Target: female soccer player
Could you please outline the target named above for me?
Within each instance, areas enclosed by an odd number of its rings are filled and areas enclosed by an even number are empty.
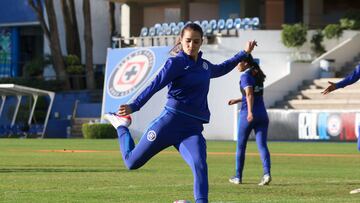
[[[260,67],[253,59],[250,54],[250,57],[244,61],[240,62],[237,67],[240,72],[245,72],[241,75],[240,82],[240,89],[242,94],[242,98],[229,100],[228,104],[231,105],[241,102],[241,109],[239,118],[238,129],[236,155],[236,171],[235,176],[229,179],[230,182],[236,184],[241,184],[242,181],[246,147],[249,136],[253,129],[255,132],[256,140],[263,164],[263,169],[264,173],[260,183],[257,185],[267,185],[271,182],[270,165],[270,155],[267,144],[267,134],[269,121],[263,98],[263,83],[266,76],[260,68]]]
[[[256,44],[255,40],[248,42],[244,51],[241,51],[231,58],[218,65],[215,65],[202,58],[202,52],[199,51],[203,41],[203,32],[200,26],[194,23],[189,23],[182,30],[180,34],[180,41],[173,50],[180,46],[177,55],[168,59],[159,73],[151,83],[132,103],[120,105],[118,112],[115,114],[106,114],[105,118],[117,129],[122,156],[125,164],[128,169],[136,169],[142,166],[152,157],[162,150],[170,146],[174,146],[179,152],[190,167],[193,173],[194,179],[194,198],[197,203],[208,202],[208,176],[206,158],[206,143],[202,134],[203,124],[209,122],[210,114],[208,107],[207,96],[209,88],[210,79],[222,76],[229,72],[241,61],[247,58]],[[128,127],[132,121],[128,115],[139,110],[151,97],[154,94],[166,86],[168,86],[168,100],[164,110],[159,117],[152,122],[136,146],[129,132]]]
[[[342,80],[337,83],[335,83],[328,81],[329,85],[322,93],[324,95],[326,95],[335,90],[341,88],[343,88],[356,82],[360,79],[360,64],[358,64],[353,72],[347,76]],[[360,193],[360,188],[358,189],[357,189],[350,191],[350,194]],[[358,138],[357,146],[359,151],[360,151],[360,135]]]

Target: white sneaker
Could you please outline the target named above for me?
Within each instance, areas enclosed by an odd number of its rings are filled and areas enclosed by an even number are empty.
[[[350,194],[355,194],[360,193],[360,188],[356,189],[355,189],[351,191],[350,190]]]
[[[242,184],[242,183],[241,179],[234,176],[234,177],[229,178],[229,182],[235,184]]]
[[[186,200],[176,200],[172,203],[192,203],[190,201]]]
[[[265,174],[262,178],[260,183],[257,185],[261,186],[268,185],[271,181],[272,179],[270,175],[269,174]]]
[[[131,123],[132,119],[131,119],[130,115],[122,116],[120,116],[114,113],[107,113],[103,115],[103,118],[112,124],[115,129],[116,129],[120,126],[129,127]]]

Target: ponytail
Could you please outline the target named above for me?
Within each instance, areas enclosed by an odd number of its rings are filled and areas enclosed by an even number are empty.
[[[249,64],[251,70],[255,71],[256,72],[256,76],[254,76],[262,82],[264,82],[266,77],[266,76],[262,70],[259,65],[253,58],[251,54],[250,54],[248,58],[248,59],[244,60]]]

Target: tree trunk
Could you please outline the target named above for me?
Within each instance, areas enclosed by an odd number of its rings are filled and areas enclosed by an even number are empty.
[[[110,30],[109,36],[110,40],[109,44],[111,48],[112,45],[112,37],[114,36],[115,32],[115,4],[116,3],[112,2],[107,3],[109,4],[109,32]]]
[[[77,21],[76,15],[75,6],[74,0],[68,0],[69,2],[69,6],[71,14],[72,24],[72,30],[74,41],[74,52],[79,58],[81,62],[82,55],[81,54],[81,49],[79,33]]]
[[[74,4],[73,0],[61,0],[63,18],[64,20],[66,40],[67,55],[71,55],[69,54],[78,56],[81,61],[81,55],[79,37],[77,25],[76,14],[72,13],[76,11],[71,7],[75,5]]]
[[[95,89],[95,85],[93,65],[93,45],[92,34],[91,19],[91,15],[90,0],[83,0],[83,7],[84,25],[84,29],[85,49],[85,56],[86,76],[86,84],[88,89]]]
[[[58,30],[57,26],[57,22],[54,7],[52,0],[46,0],[44,1],[47,14],[48,22],[48,26],[47,26],[42,8],[43,8],[42,0],[28,0],[29,4],[34,10],[36,13],[41,26],[44,32],[45,36],[49,42],[52,58],[53,56],[53,63],[56,74],[59,79],[64,81],[64,89],[70,89],[70,83],[67,74],[65,70],[65,65],[61,50]]]

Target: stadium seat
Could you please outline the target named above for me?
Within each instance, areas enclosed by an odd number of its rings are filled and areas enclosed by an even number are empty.
[[[242,28],[246,30],[251,28],[251,24],[249,23],[251,23],[251,19],[249,18],[244,18],[241,22]]]
[[[153,36],[152,37],[156,35],[156,31],[155,27],[150,27],[149,30],[149,36]]]
[[[234,28],[234,20],[231,18],[230,18],[226,20],[225,24],[225,28],[228,30],[230,30]]]
[[[216,30],[217,28],[217,21],[214,19],[213,19],[209,21],[209,25],[210,25],[212,31]]]
[[[171,29],[168,23],[163,23],[162,26],[163,35],[171,35]]]
[[[182,28],[179,27],[181,26],[176,26],[172,28],[172,31],[173,35],[179,35]]]
[[[180,33],[175,34],[174,31],[177,26],[175,22],[171,22],[169,25],[169,26],[171,33],[170,35],[176,35]]]
[[[163,33],[162,25],[158,23],[154,25],[155,30],[155,34],[156,36],[160,36],[164,34]]]
[[[241,19],[239,18],[235,18],[234,21],[234,25],[235,29],[239,30],[240,28],[241,30]]]
[[[202,29],[205,34],[208,32],[206,32],[207,30],[207,26],[208,28],[209,22],[207,20],[203,20],[201,23],[201,25]]]
[[[249,24],[251,24],[251,28],[254,29],[258,29],[260,25],[260,21],[258,17],[254,17],[251,19],[251,23]]]
[[[219,19],[217,23],[217,29],[220,31],[225,29],[225,20],[223,19]]]
[[[186,24],[182,21],[181,21],[177,23],[177,26],[181,32],[182,29],[185,25]]]
[[[201,26],[201,25],[200,21],[197,20],[192,23],[195,23]]]
[[[148,28],[147,27],[143,27],[142,29],[141,27],[140,36],[140,37],[144,37],[148,36]]]

